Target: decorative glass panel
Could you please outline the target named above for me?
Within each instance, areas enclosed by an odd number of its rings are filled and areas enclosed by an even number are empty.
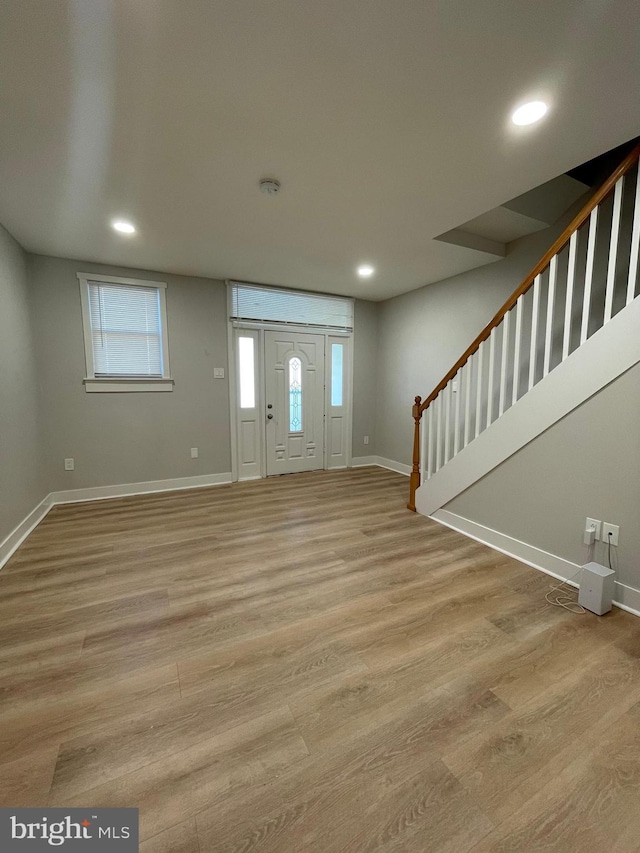
[[[302,366],[300,358],[294,357],[289,360],[289,428],[290,432],[302,432]]]
[[[254,357],[254,337],[238,337],[239,357],[240,400],[240,408],[255,408],[255,380]]]
[[[331,405],[338,407],[343,406],[343,344],[337,344],[333,343],[331,346]]]

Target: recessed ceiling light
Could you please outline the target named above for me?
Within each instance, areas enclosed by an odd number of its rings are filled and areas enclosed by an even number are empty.
[[[136,230],[135,226],[131,223],[127,221],[123,220],[115,220],[111,223],[114,230],[124,234],[134,234]]]
[[[542,101],[532,101],[521,106],[514,111],[511,117],[512,121],[515,125],[522,126],[532,124],[538,121],[548,112],[548,105]]]
[[[366,264],[358,266],[357,271],[358,275],[363,278],[367,278],[372,276],[375,270],[373,266]]]

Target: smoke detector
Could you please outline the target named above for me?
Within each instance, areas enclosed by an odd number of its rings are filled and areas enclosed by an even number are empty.
[[[259,187],[261,192],[266,195],[270,196],[274,196],[278,194],[280,190],[281,186],[280,182],[275,179],[262,179],[259,183]]]

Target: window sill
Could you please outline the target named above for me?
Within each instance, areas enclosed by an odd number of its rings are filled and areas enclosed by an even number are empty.
[[[150,392],[171,392],[173,389],[174,381],[169,378],[156,379],[105,377],[98,378],[85,378],[83,381],[87,393]]]

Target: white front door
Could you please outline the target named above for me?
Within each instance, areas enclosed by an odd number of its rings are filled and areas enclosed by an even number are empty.
[[[324,465],[324,409],[325,399],[324,378],[325,366],[325,335],[285,331],[265,331],[265,377],[266,465],[267,475],[281,474],[322,469]]]

